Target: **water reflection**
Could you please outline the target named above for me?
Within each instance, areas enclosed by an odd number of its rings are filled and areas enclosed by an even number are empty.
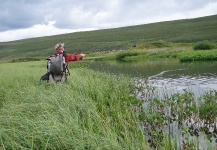
[[[120,63],[115,61],[99,62],[94,62],[89,66],[91,69],[100,71],[107,72],[114,74],[126,74],[132,77],[137,78],[148,79],[150,85],[157,87],[160,96],[163,88],[164,92],[171,93],[182,92],[184,88],[193,92],[197,95],[200,95],[207,91],[211,89],[213,90],[217,90],[217,61],[209,62],[201,62],[185,63],[181,63],[176,59],[156,59],[154,60],[136,61],[124,62]]]

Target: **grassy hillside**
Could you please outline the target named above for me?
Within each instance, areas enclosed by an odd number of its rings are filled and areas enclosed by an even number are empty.
[[[10,60],[14,58],[33,57],[45,57],[51,54],[54,50],[54,45],[59,42],[63,42],[66,43],[66,50],[71,53],[87,53],[117,49],[126,49],[135,45],[150,41],[161,40],[172,42],[195,42],[205,40],[216,42],[217,36],[217,14],[212,16],[202,17],[201,18],[189,19],[170,21],[141,25],[110,29],[92,31],[80,32],[51,36],[21,40],[9,42],[0,42],[0,61]]]

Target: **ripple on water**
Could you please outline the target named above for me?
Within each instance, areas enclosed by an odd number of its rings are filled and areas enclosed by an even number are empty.
[[[217,77],[215,76],[210,76],[210,73],[209,76],[202,75],[192,76],[181,76],[178,78],[168,78],[163,76],[163,73],[157,74],[159,75],[149,77],[149,85],[156,87],[159,92],[159,93],[167,91],[166,92],[168,93],[181,92],[186,89],[192,92],[197,96],[199,96],[204,93],[211,90],[217,90]],[[164,72],[165,74],[165,71]]]

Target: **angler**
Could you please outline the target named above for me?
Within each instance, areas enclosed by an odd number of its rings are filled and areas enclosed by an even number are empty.
[[[74,61],[81,60],[84,56],[85,58],[85,54],[70,54],[66,53],[64,43],[59,43],[55,45],[56,54],[50,56],[45,60],[49,60],[47,62],[47,73],[42,76],[40,80],[43,81],[41,80],[60,82],[65,82],[67,78],[68,74],[69,76],[70,74],[68,67],[69,62]]]

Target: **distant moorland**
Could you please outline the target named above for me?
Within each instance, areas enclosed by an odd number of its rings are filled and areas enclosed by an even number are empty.
[[[217,42],[217,15],[212,15],[214,16],[209,16],[191,19],[178,20],[162,22],[141,25],[124,27],[119,28],[99,30],[73,33],[50,36],[20,40],[8,42],[0,42],[0,60],[1,62],[19,58],[25,58],[30,57],[39,58],[43,58],[51,54],[54,50],[54,45],[59,42],[64,42],[66,45],[66,51],[70,53],[84,53],[88,54],[96,52],[118,50],[125,50],[148,42],[162,40],[169,42],[178,43],[195,43],[201,41],[207,40],[211,42]]]

